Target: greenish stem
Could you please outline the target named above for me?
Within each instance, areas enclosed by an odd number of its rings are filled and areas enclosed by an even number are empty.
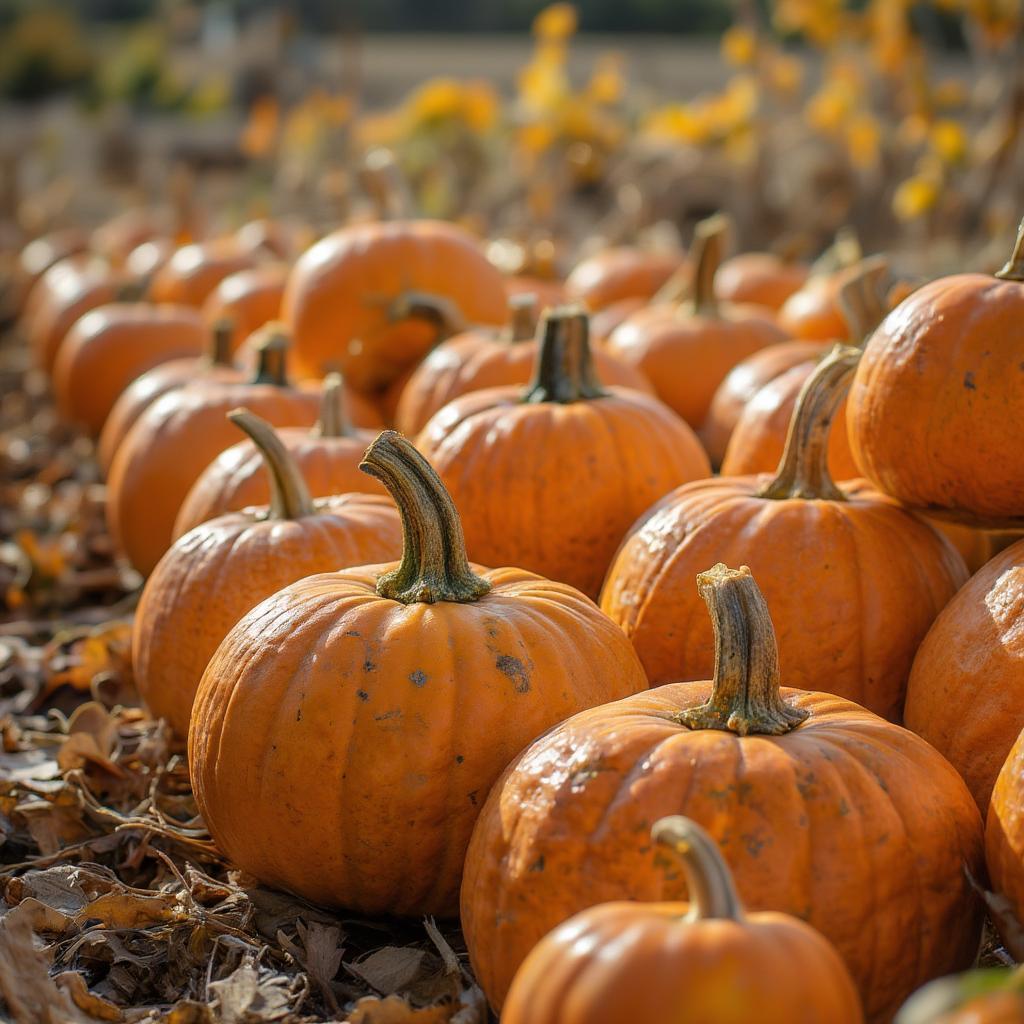
[[[589,317],[580,305],[557,307],[544,312],[539,329],[540,339],[532,378],[520,400],[525,403],[553,402],[564,404],[604,397],[607,393],[602,387],[595,370],[589,342]]]
[[[344,383],[341,373],[331,371],[324,379],[322,387],[320,411],[316,431],[317,435],[323,437],[350,437],[355,434],[346,413]]]
[[[1010,258],[1005,265],[995,276],[1003,280],[1018,282],[1024,282],[1024,219],[1022,219],[1018,231],[1014,248]]]
[[[861,356],[861,350],[852,346],[837,345],[819,364],[801,388],[789,427],[784,453],[774,478],[758,492],[758,497],[775,500],[803,499],[814,500],[845,501],[847,497],[831,478],[828,465],[828,442],[835,414],[848,390],[849,384]]]
[[[738,921],[744,920],[744,910],[731,873],[715,842],[703,828],[690,819],[679,814],[659,819],[652,828],[651,836],[655,843],[670,850],[679,860],[685,874],[691,909],[687,917],[689,921],[714,919]]]
[[[706,704],[678,713],[675,720],[693,729],[718,729],[744,736],[749,734],[780,735],[793,730],[808,717],[809,712],[790,705],[781,697],[779,661],[775,633],[765,600],[748,567],[735,570],[720,563],[697,577],[698,590],[708,607],[715,633],[716,655],[712,694]]]
[[[381,481],[391,494],[398,508],[403,523],[403,555],[399,568],[379,576],[376,589],[379,595],[405,604],[447,602],[467,603],[478,599],[491,589],[490,583],[473,572],[469,564],[459,515],[451,497],[433,468],[411,443],[396,431],[386,430],[368,447],[359,468]]]
[[[270,479],[271,488],[270,517],[274,519],[293,520],[313,515],[315,511],[310,492],[297,464],[280,439],[272,425],[246,408],[238,408],[228,413],[228,419],[247,434],[261,454]]]
[[[538,322],[538,304],[536,295],[532,293],[521,293],[509,297],[509,315],[508,322],[501,334],[501,339],[508,343],[514,343],[531,340],[535,335]]]
[[[217,319],[212,328],[210,342],[206,355],[206,362],[212,366],[233,366],[232,351],[232,346],[235,324],[234,320],[228,317],[222,317]]]
[[[252,384],[268,384],[283,387],[287,386],[287,352],[290,345],[290,339],[286,328],[281,323],[271,322],[264,326],[254,346],[256,353],[256,370]]]
[[[856,273],[849,277],[839,289],[837,301],[846,324],[850,343],[860,347],[889,313],[887,298],[892,283],[887,258],[877,255],[861,261]]]

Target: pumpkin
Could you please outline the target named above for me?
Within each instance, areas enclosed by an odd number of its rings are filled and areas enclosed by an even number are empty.
[[[985,565],[956,595],[936,619],[916,654],[908,686],[904,723],[938,749],[962,775],[983,813],[987,810],[994,782],[1024,724],[1024,541],[1018,541]]]
[[[115,266],[123,266],[133,251],[143,244],[166,234],[160,217],[153,214],[149,209],[136,207],[128,209],[116,215],[97,227],[90,236],[90,249]]]
[[[227,412],[242,404],[279,426],[310,426],[316,421],[320,401],[315,392],[289,388],[285,371],[287,337],[277,325],[267,325],[257,375],[249,382],[205,380],[165,393],[145,410],[128,432],[114,456],[108,479],[107,523],[116,547],[143,576],[151,571],[172,542],[174,520],[191,486],[210,462],[235,440],[234,428],[225,418]]]
[[[596,345],[602,346],[616,329],[631,316],[648,305],[648,299],[632,297],[617,301],[593,314],[591,318],[591,336]]]
[[[598,312],[622,300],[633,299],[649,300],[687,262],[683,251],[651,251],[630,247],[604,248],[578,263],[566,279],[565,292],[568,298],[582,303],[592,312]]]
[[[915,652],[939,612],[968,577],[957,551],[932,528],[858,480],[837,488],[829,474],[827,459],[829,426],[859,357],[857,349],[840,347],[819,366],[801,392],[782,459],[775,476],[720,477],[684,485],[658,503],[627,535],[609,571],[600,605],[633,641],[652,683],[706,678],[713,669],[715,644],[690,581],[712,557],[749,564],[760,580],[776,617],[784,677],[795,686],[831,691],[895,722],[900,720],[906,686]]]
[[[401,564],[364,566],[306,578],[256,606],[227,636],[205,670],[193,712],[189,740],[190,774],[199,806],[217,844],[237,865],[260,880],[316,902],[362,912],[407,915],[454,913],[469,834],[486,794],[504,766],[530,739],[579,709],[643,690],[647,682],[628,642],[582,593],[517,568],[473,569],[467,560],[458,513],[436,474],[407,440],[387,431],[366,452],[365,467],[391,491],[403,520],[404,548]]]
[[[118,398],[137,377],[170,360],[189,358],[194,374],[199,355],[208,344],[208,330],[194,310],[187,307],[153,305],[146,303],[112,303],[92,310],[77,320],[61,344],[52,374],[54,393],[58,409],[65,419],[80,425],[92,436],[98,436]]]
[[[772,625],[763,596],[748,569],[731,570],[721,565],[698,576],[698,587],[710,610],[716,638],[715,680],[674,683],[579,713],[539,738],[512,763],[492,789],[472,835],[462,887],[462,926],[475,976],[495,1008],[502,1004],[514,973],[540,938],[574,914],[602,902],[616,900],[662,901],[682,898],[686,880],[667,876],[652,845],[635,841],[667,814],[683,814],[701,824],[719,844],[747,908],[797,915],[833,942],[858,987],[869,1021],[887,1021],[910,992],[926,980],[968,966],[978,951],[982,908],[963,871],[982,871],[982,827],[977,809],[959,776],[926,742],[851,702],[826,693],[780,688],[779,662]]]
[[[543,938],[516,973],[503,1008],[501,1024],[625,1024],[696,1021],[730,1024],[864,1024],[859,999],[851,977],[833,947],[817,932],[795,917],[774,912],[746,914],[728,867],[710,835],[696,823],[678,814],[655,822],[650,835],[663,871],[674,882],[681,867],[690,902],[610,902],[580,912]]]
[[[1024,970],[987,969],[977,969],[931,982],[913,995],[901,1009],[893,1024],[1019,1024],[1024,1018]]]
[[[693,254],[694,265],[691,298],[682,303],[657,303],[636,312],[615,329],[606,343],[609,352],[641,371],[650,380],[659,398],[696,429],[706,418],[714,393],[732,368],[754,352],[785,338],[767,311],[760,307],[719,304],[715,297],[713,283],[720,260],[727,224],[723,217],[713,217],[698,225]]]
[[[533,296],[536,302],[542,307],[555,306],[567,302],[564,283],[559,280],[529,275],[507,275],[504,279],[505,290],[509,300],[515,300],[518,296],[528,295]]]
[[[235,232],[234,239],[241,250],[258,257],[270,257],[282,260],[291,260],[298,256],[315,238],[308,226],[298,221],[264,218],[259,218],[245,223]]]
[[[673,412],[655,398],[630,388],[604,388],[596,376],[587,337],[587,315],[578,307],[562,307],[544,314],[533,379],[526,388],[493,388],[465,395],[440,410],[425,426],[417,441],[458,504],[467,510],[466,539],[473,558],[487,565],[513,564],[569,584],[595,598],[617,545],[636,518],[658,498],[679,484],[709,475],[710,467],[696,436]]]
[[[174,242],[168,238],[161,238],[142,243],[130,252],[125,262],[125,268],[131,278],[135,280],[148,282],[154,277],[158,270],[170,260],[176,250]]]
[[[382,391],[430,350],[437,341],[461,329],[466,323],[500,325],[506,317],[506,298],[502,275],[488,261],[474,239],[454,225],[436,221],[404,220],[352,225],[327,235],[299,258],[287,283],[282,311],[293,332],[296,361],[300,375],[319,376],[332,369],[340,370],[354,390],[370,393]]]
[[[244,341],[268,322],[278,320],[286,281],[291,268],[285,263],[266,263],[229,275],[219,282],[203,303],[202,316],[211,326],[224,320],[231,320],[234,324],[231,340],[231,353],[236,352]]]
[[[997,776],[988,808],[986,826],[986,857],[989,876],[993,889],[1007,901],[1011,912],[1018,922],[1024,920],[1024,744],[1018,734]]]
[[[719,299],[733,303],[761,305],[778,311],[792,295],[804,287],[810,270],[805,264],[784,259],[772,253],[749,252],[739,254],[723,261],[715,277],[715,292]]]
[[[251,437],[268,479],[269,507],[250,507],[216,517],[185,533],[170,547],[146,582],[134,621],[132,645],[133,674],[138,689],[154,717],[164,717],[177,736],[187,735],[193,701],[206,665],[230,629],[254,606],[296,580],[340,566],[391,560],[401,552],[401,524],[393,505],[383,495],[343,494],[314,501],[302,472],[268,422],[240,408],[228,414],[228,419]]]
[[[232,364],[230,347],[233,328],[231,321],[220,321],[208,330],[197,311],[191,307],[147,306],[148,311],[175,311],[200,334],[205,352],[201,355],[168,360],[137,376],[121,391],[105,419],[99,436],[97,455],[101,468],[108,473],[118,448],[136,421],[149,406],[166,393],[186,386],[200,379],[223,381],[240,381],[243,374]]]
[[[85,254],[88,249],[88,239],[80,229],[72,227],[41,236],[27,243],[19,254],[15,268],[13,286],[19,309],[23,309],[28,297],[41,277],[53,266],[64,259]]]
[[[509,321],[502,333],[486,333],[478,329],[454,336],[436,347],[412,373],[404,388],[396,410],[395,425],[400,431],[410,434],[418,432],[436,412],[453,400],[471,392],[499,386],[526,385],[530,380],[537,355],[539,342],[535,338],[537,323],[537,308],[532,296],[523,296],[511,303]],[[652,393],[652,388],[640,372],[598,349],[592,349],[597,377],[605,383]]]
[[[816,274],[809,278],[803,287],[791,295],[779,309],[778,323],[790,338],[815,341],[834,341],[846,338],[846,324],[837,298],[843,279],[839,272]]]
[[[909,505],[997,525],[1001,520],[1024,518],[1024,454],[1019,427],[1024,415],[1024,222],[1011,259],[995,277],[979,274],[960,274],[935,280],[914,292],[890,313],[868,342],[850,394],[847,417],[853,453],[864,474],[885,491]]]
[[[323,383],[320,418],[312,431],[301,428],[284,428],[276,433],[314,497],[354,492],[385,493],[378,481],[359,469],[365,447],[373,440],[374,434],[353,428],[345,413],[344,386],[339,374],[330,374]],[[270,499],[269,481],[263,468],[264,456],[258,444],[252,441],[243,441],[224,451],[204,470],[190,490],[179,511],[173,534],[178,538],[200,524],[225,513],[267,503]]]
[[[168,260],[156,268],[149,285],[147,296],[151,301],[188,305],[199,308],[224,278],[257,265],[258,257],[246,252],[232,238],[219,238],[185,245],[175,250]]]

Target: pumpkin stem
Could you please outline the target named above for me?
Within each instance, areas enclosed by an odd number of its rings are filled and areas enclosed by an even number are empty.
[[[379,220],[412,219],[415,215],[412,197],[404,176],[399,169],[392,152],[384,148],[378,148],[369,152],[360,171],[360,182],[375,206]]]
[[[822,253],[812,266],[811,271],[811,276],[834,273],[852,266],[863,258],[863,250],[858,236],[855,229],[850,225],[845,225],[838,230],[831,246]]]
[[[283,387],[287,386],[287,351],[290,346],[290,340],[286,327],[281,323],[273,321],[264,326],[260,331],[254,345],[257,356],[256,363],[256,371],[251,384],[267,384]]]
[[[116,287],[114,300],[120,303],[134,303],[142,301],[146,293],[148,285],[148,280],[142,277],[125,281],[121,283]]]
[[[715,670],[712,693],[706,704],[677,713],[675,720],[693,729],[709,728],[733,732],[741,736],[750,734],[781,735],[794,729],[808,717],[809,712],[794,707],[783,700],[780,691],[780,671],[775,633],[765,600],[748,566],[735,570],[720,563],[697,576],[698,590],[708,606],[714,628],[716,647]]]
[[[217,319],[212,328],[210,340],[206,355],[206,360],[209,365],[220,366],[229,366],[233,365],[232,352],[232,343],[235,325],[234,320],[228,317],[222,317]]]
[[[691,908],[686,921],[717,919],[740,921],[744,920],[744,910],[731,873],[715,842],[703,828],[689,818],[679,815],[660,818],[652,827],[651,836],[655,843],[668,849],[678,858],[686,878]]]
[[[315,511],[309,489],[295,461],[270,423],[243,407],[233,410],[227,414],[229,420],[241,429],[250,437],[263,458],[271,482],[270,519],[293,520],[313,515]]]
[[[314,432],[321,437],[336,438],[353,436],[354,432],[345,410],[344,382],[340,373],[330,372],[324,379],[321,392],[321,402],[318,422]]]
[[[403,523],[403,556],[398,568],[378,577],[376,589],[379,595],[406,604],[444,601],[466,603],[476,600],[491,589],[490,583],[473,572],[469,564],[459,515],[451,497],[433,468],[411,443],[395,430],[384,430],[366,451],[360,469],[381,481],[391,494],[398,508]]]
[[[801,388],[789,427],[784,453],[774,478],[758,492],[758,497],[776,500],[794,499],[846,501],[845,495],[832,479],[828,467],[828,441],[834,417],[849,387],[849,383],[862,353],[857,347],[837,345],[816,368]]]
[[[723,258],[726,237],[729,227],[729,219],[723,214],[716,214],[697,223],[691,257],[694,263],[692,293],[687,312],[712,319],[718,316],[718,307],[714,290],[714,279]]]
[[[528,293],[522,293],[509,297],[509,317],[505,328],[501,333],[501,339],[507,343],[514,343],[531,340],[536,333],[538,318],[538,306],[536,294]]]
[[[890,285],[889,266],[885,256],[877,255],[861,261],[856,274],[844,282],[839,290],[837,301],[847,326],[848,334],[851,344],[860,345],[871,335],[890,310],[887,299]]]
[[[411,291],[400,294],[392,303],[389,310],[389,318],[393,322],[409,319],[418,319],[426,321],[436,327],[439,341],[466,330],[468,325],[464,316],[456,303],[447,297],[424,292]]]
[[[996,273],[996,277],[1005,280],[1019,282],[1024,282],[1024,219],[1022,219],[1017,235],[1015,246],[1010,258],[1002,269]]]
[[[596,374],[589,342],[589,317],[580,305],[558,307],[544,312],[538,329],[539,345],[532,379],[521,397],[523,403],[555,402],[561,404],[569,404],[577,401],[600,398],[606,395]]]

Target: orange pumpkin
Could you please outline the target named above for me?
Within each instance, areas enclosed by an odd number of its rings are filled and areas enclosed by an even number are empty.
[[[251,437],[268,478],[269,507],[250,507],[213,518],[182,535],[165,554],[146,583],[134,620],[132,647],[133,674],[138,689],[153,716],[165,718],[175,734],[186,737],[195,694],[206,665],[230,629],[254,606],[300,578],[341,566],[391,560],[401,553],[401,523],[392,503],[382,495],[342,494],[313,501],[303,474],[269,424],[245,409],[231,411],[228,418]]]
[[[118,398],[134,380],[153,368],[172,360],[189,358],[194,369],[200,354],[208,344],[208,331],[197,313],[188,307],[155,305],[144,303],[112,303],[92,310],[77,320],[61,344],[53,370],[53,387],[58,410],[65,419],[78,424],[94,437],[99,435]]]
[[[259,218],[243,224],[235,233],[234,239],[242,251],[258,257],[269,257],[284,260],[291,260],[298,256],[315,238],[310,228],[299,221],[264,218]]]
[[[211,325],[224,320],[231,320],[234,324],[231,340],[231,351],[236,352],[244,341],[267,323],[279,319],[283,294],[290,268],[285,263],[266,263],[229,275],[219,282],[203,303],[202,316]]]
[[[208,297],[226,277],[255,266],[259,260],[257,256],[244,251],[233,238],[219,238],[208,241],[188,244],[176,249],[167,261],[156,268],[149,285],[148,298],[152,301],[201,307]]]
[[[846,324],[837,298],[842,281],[841,273],[819,273],[809,278],[803,287],[791,295],[780,308],[778,320],[780,327],[792,338],[801,340],[824,341],[840,340],[846,337]]]
[[[989,877],[995,891],[1007,900],[1011,911],[1018,921],[1024,920],[1024,743],[1019,735],[1014,742],[995,781],[987,814],[986,831],[986,857]]]
[[[851,978],[833,947],[818,932],[794,917],[776,913],[745,913],[733,879],[713,840],[699,825],[680,815],[657,820],[650,834],[667,876],[674,881],[681,865],[690,902],[607,903],[579,912],[540,941],[517,972],[502,1011],[502,1024],[632,1024],[665,1021],[703,1021],[727,1024],[864,1024],[859,999]]]
[[[333,368],[341,371],[352,388],[369,393],[382,391],[430,350],[437,341],[470,323],[500,325],[506,317],[506,297],[501,273],[489,263],[474,239],[454,225],[433,221],[406,220],[347,226],[323,238],[297,260],[284,295],[283,316],[293,331],[296,361],[300,375],[321,376]]]
[[[616,302],[593,314],[591,318],[591,336],[596,346],[601,347],[616,329],[631,316],[648,305],[648,300],[643,298],[631,297]]]
[[[401,564],[356,567],[304,579],[261,603],[228,634],[207,667],[194,708],[189,739],[190,772],[198,804],[217,844],[239,867],[267,883],[320,903],[362,912],[407,915],[455,912],[466,845],[484,796],[507,762],[533,737],[580,708],[642,690],[647,684],[629,643],[589,600],[573,589],[512,567],[476,571],[468,563],[456,508],[431,467],[401,435],[385,431],[367,451],[365,465],[391,491],[402,517],[405,544]]]
[[[692,578],[712,557],[750,564],[763,586],[779,629],[783,674],[794,686],[830,690],[895,722],[901,718],[905,690],[915,652],[935,618],[968,577],[960,555],[935,530],[858,480],[839,489],[828,475],[827,440],[832,418],[860,356],[855,348],[839,348],[816,369],[800,396],[784,454],[775,477],[719,477],[682,486],[656,505],[627,535],[608,573],[600,605],[633,641],[652,683],[706,678],[714,667],[714,637],[692,592]]]
[[[165,393],[144,411],[121,442],[111,466],[108,483],[107,523],[117,548],[141,574],[148,575],[171,544],[175,518],[192,485],[210,462],[235,441],[234,429],[224,416],[232,409],[243,404],[278,426],[312,426],[318,416],[319,398],[315,392],[289,388],[285,371],[287,337],[277,325],[268,325],[261,353],[261,363],[254,378],[248,383],[217,380],[202,381]]]
[[[847,418],[854,456],[864,472],[880,488],[909,505],[988,522],[1024,518],[1024,449],[1019,440],[1024,415],[1024,222],[1013,255],[998,275],[964,274],[938,279],[912,293],[885,319],[868,342],[850,394]]]
[[[85,254],[88,249],[88,237],[78,228],[72,227],[41,236],[27,243],[18,255],[13,284],[17,308],[22,311],[30,293],[43,275],[57,263],[69,257]]]
[[[514,972],[545,933],[586,908],[610,900],[666,901],[683,898],[685,878],[667,876],[652,845],[635,841],[667,814],[684,814],[701,824],[719,844],[747,908],[797,915],[834,943],[858,987],[869,1021],[888,1021],[907,995],[926,980],[968,966],[977,954],[982,922],[981,906],[964,873],[983,871],[981,822],[973,800],[954,770],[924,740],[837,696],[780,687],[779,659],[767,606],[749,570],[719,566],[698,576],[698,586],[712,613],[717,649],[714,681],[675,683],[585,711],[555,727],[522,752],[492,789],[472,835],[462,887],[462,926],[475,976],[494,1007],[502,1005]],[[813,629],[813,609],[802,622]]]
[[[114,216],[96,228],[90,236],[90,249],[115,266],[123,266],[133,251],[143,244],[166,234],[161,218],[148,209],[139,207],[128,209]]]
[[[364,450],[376,435],[352,427],[346,416],[344,389],[340,374],[331,374],[324,380],[320,416],[314,429],[284,428],[276,433],[313,497],[352,493],[384,493],[381,483],[359,470]],[[178,538],[200,524],[226,513],[265,504],[270,500],[270,481],[264,469],[264,454],[257,443],[251,440],[241,442],[225,450],[207,466],[190,490],[179,511],[173,535]]]
[[[725,218],[713,217],[698,225],[693,257],[695,265],[691,299],[681,303],[657,303],[635,313],[614,330],[607,342],[608,351],[639,370],[650,380],[659,398],[696,429],[706,418],[714,393],[734,366],[758,350],[786,338],[767,311],[761,307],[718,304],[712,284],[720,261],[726,227]]]
[[[906,725],[938,749],[963,776],[983,813],[987,810],[994,782],[1013,744],[1024,726],[1024,541],[1018,541],[982,568],[957,594],[934,622],[916,655],[908,687],[905,714]]]
[[[660,401],[634,389],[602,387],[595,374],[587,338],[587,315],[578,307],[562,307],[544,315],[533,380],[526,388],[494,388],[468,394],[441,409],[425,426],[417,442],[461,507],[467,510],[466,540],[474,559],[489,565],[514,564],[570,584],[595,598],[617,545],[637,516],[675,485],[709,475],[709,463],[694,433]]]
[[[904,1005],[895,1019],[894,1024],[1020,1024],[1024,1019],[1024,971],[987,968],[973,970],[929,983],[913,995]]]
[[[171,258],[176,250],[174,242],[168,238],[161,238],[142,243],[130,252],[125,261],[125,268],[131,278],[143,282],[149,282],[155,275]]]
[[[598,312],[622,300],[629,299],[649,300],[675,274],[686,264],[686,255],[681,251],[649,251],[629,247],[605,248],[578,263],[566,279],[565,292],[569,299],[581,302],[592,312]]]
[[[715,279],[715,293],[721,300],[733,303],[761,305],[778,311],[793,294],[803,288],[810,270],[805,264],[786,260],[772,253],[748,252],[739,254],[722,262]]]
[[[532,296],[523,296],[511,305],[509,322],[501,334],[476,330],[457,335],[438,345],[413,372],[404,386],[395,414],[395,426],[404,433],[414,434],[421,430],[435,413],[450,402],[468,393],[494,387],[528,384],[536,361],[539,342],[535,338],[538,311]],[[598,378],[606,384],[631,388],[651,394],[652,388],[641,373],[595,347],[593,357]]]

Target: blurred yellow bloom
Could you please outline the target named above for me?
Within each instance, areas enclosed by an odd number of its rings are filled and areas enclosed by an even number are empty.
[[[804,66],[801,60],[795,56],[776,52],[765,64],[765,72],[768,85],[780,94],[787,96],[798,94],[803,84],[804,74]]]
[[[921,145],[927,139],[930,128],[929,121],[923,116],[919,114],[907,115],[901,122],[898,133],[901,141],[910,148]]]
[[[925,174],[918,174],[903,181],[896,189],[893,199],[893,209],[897,218],[904,222],[916,219],[928,213],[937,203],[940,193],[939,182],[932,176]]]
[[[713,131],[713,127],[704,109],[697,104],[673,104],[654,111],[647,117],[642,129],[643,133],[655,138],[670,141],[681,141],[697,145],[710,141]]]
[[[730,79],[723,94],[711,104],[715,116],[721,118],[731,126],[747,121],[756,113],[759,103],[759,90],[756,78],[748,74],[737,74]]]
[[[405,126],[401,111],[390,111],[380,114],[363,116],[357,122],[355,128],[355,136],[361,146],[370,147],[391,144],[400,137]]]
[[[543,110],[555,107],[568,92],[568,83],[563,66],[546,60],[535,59],[520,71],[518,81],[519,95],[529,108],[535,110]]]
[[[749,126],[742,126],[728,135],[725,141],[725,152],[727,157],[737,164],[748,165],[755,159],[757,152],[756,138],[755,134]]]
[[[784,33],[798,32],[804,35],[813,43],[820,46],[827,46],[836,41],[842,30],[844,19],[844,11],[843,0],[778,0],[774,10],[773,20],[777,28]]]
[[[854,106],[855,95],[845,83],[838,81],[827,83],[809,100],[805,109],[805,118],[811,126],[827,134],[834,134],[840,131]]]
[[[318,116],[314,107],[309,104],[301,104],[293,109],[288,115],[285,122],[283,132],[283,140],[285,148],[289,150],[305,150],[312,149],[321,136],[322,121]]]
[[[620,54],[610,53],[601,55],[598,60],[587,87],[587,93],[594,102],[610,106],[620,101],[625,91],[626,82],[623,67],[623,58]]]
[[[305,101],[312,106],[323,121],[329,125],[338,126],[345,124],[350,120],[354,111],[354,103],[352,97],[346,94],[332,95],[321,89],[316,89]]]
[[[877,119],[869,113],[861,112],[853,116],[846,125],[846,142],[851,161],[856,166],[863,169],[874,167],[878,162],[881,145],[881,131]]]
[[[479,133],[483,133],[491,129],[497,121],[500,108],[499,98],[493,89],[487,82],[475,81],[466,85],[463,108],[463,115],[470,128]]]
[[[720,43],[720,50],[724,59],[732,65],[742,67],[751,65],[756,60],[758,45],[757,35],[744,25],[734,25],[723,33]]]
[[[450,78],[435,78],[427,81],[413,91],[406,99],[406,109],[415,120],[425,121],[439,118],[457,116],[461,112],[463,91],[460,83]]]
[[[522,126],[519,130],[518,135],[519,146],[527,153],[531,155],[536,155],[548,150],[555,140],[555,133],[552,126],[544,122],[534,122]]]
[[[438,77],[429,80],[409,94],[402,107],[409,129],[414,131],[418,128],[439,121],[461,121],[474,132],[482,133],[490,129],[496,121],[498,112],[498,99],[492,88],[484,81],[463,82],[455,79]]]
[[[578,21],[576,8],[572,4],[559,2],[551,5],[544,9],[535,17],[532,27],[533,34],[541,40],[566,40],[574,34],[577,28]]]
[[[273,146],[277,135],[280,119],[280,112],[277,100],[271,96],[264,96],[257,99],[250,108],[249,115],[243,130],[240,142],[241,149],[247,155],[254,158],[266,156]]]
[[[962,125],[956,121],[948,120],[939,120],[932,126],[929,139],[931,148],[947,165],[961,162],[967,152],[967,139]]]

